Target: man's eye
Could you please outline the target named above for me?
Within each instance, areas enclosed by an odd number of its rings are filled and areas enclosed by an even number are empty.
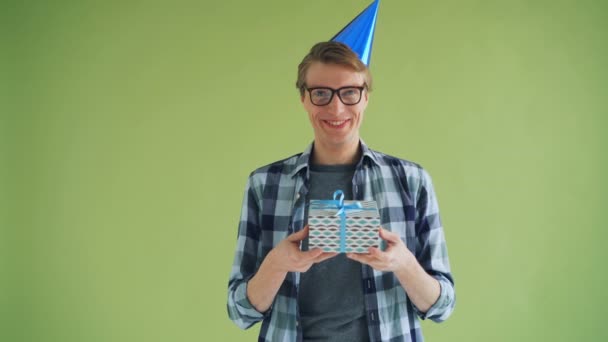
[[[318,97],[325,97],[329,96],[329,93],[327,91],[321,90],[316,90],[314,91],[313,92],[313,96]]]
[[[346,89],[341,92],[341,96],[346,97],[352,96],[356,95],[357,90],[355,89]]]

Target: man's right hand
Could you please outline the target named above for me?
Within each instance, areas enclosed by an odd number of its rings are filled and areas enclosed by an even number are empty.
[[[299,246],[301,241],[305,239],[309,233],[309,226],[307,225],[301,230],[290,235],[282,241],[269,253],[267,257],[270,267],[279,272],[305,272],[314,264],[328,259],[337,255],[335,252],[324,252],[320,249],[316,248],[308,251],[301,251]]]
[[[307,225],[301,231],[291,234],[274,247],[268,254],[262,263],[257,273],[250,280],[247,287],[247,296],[251,304],[260,312],[264,312],[269,309],[276,295],[288,272],[305,272],[314,264],[326,260],[338,254],[336,253],[330,253],[317,249],[306,251],[301,251],[299,246],[300,242],[308,236],[309,229]]]

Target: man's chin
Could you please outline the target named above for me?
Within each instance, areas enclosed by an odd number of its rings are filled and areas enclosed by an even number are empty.
[[[323,144],[329,147],[337,149],[342,148],[348,147],[356,141],[358,144],[358,139],[352,138],[354,137],[344,136],[346,137],[341,137],[339,138],[335,137],[331,139],[324,139]]]

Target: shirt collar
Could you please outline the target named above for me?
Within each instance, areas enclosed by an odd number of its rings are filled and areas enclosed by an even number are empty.
[[[309,144],[305,150],[300,155],[296,161],[294,170],[290,174],[291,177],[293,177],[301,171],[306,169],[307,173],[310,163],[310,159],[311,153],[315,142]],[[358,169],[363,163],[366,158],[370,160],[376,164],[378,164],[378,158],[375,154],[373,150],[369,149],[362,139],[360,139],[360,145],[362,153],[361,158],[357,164]]]

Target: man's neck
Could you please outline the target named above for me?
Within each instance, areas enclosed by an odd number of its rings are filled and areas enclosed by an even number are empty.
[[[361,152],[359,146],[359,140],[357,140],[351,144],[334,147],[325,146],[316,142],[315,143],[313,148],[312,161],[313,164],[322,165],[336,165],[355,164],[360,158]]]

